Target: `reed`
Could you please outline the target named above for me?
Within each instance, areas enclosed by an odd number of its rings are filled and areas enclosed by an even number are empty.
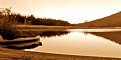
[[[2,22],[0,26],[0,36],[1,34],[3,38],[6,39],[10,39],[16,35],[17,30],[16,30],[14,26],[13,28],[14,22],[15,21],[10,21],[13,19],[10,17],[7,16],[9,15],[5,15],[1,18]]]

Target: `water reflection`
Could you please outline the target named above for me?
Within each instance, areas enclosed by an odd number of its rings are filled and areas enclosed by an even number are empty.
[[[121,44],[121,31],[117,32],[90,32],[90,33],[95,35],[98,36],[108,39],[115,42],[119,44]]]
[[[30,51],[43,52],[53,53],[62,54],[77,55],[92,56],[110,57],[117,57],[121,58],[121,47],[120,43],[121,44],[120,40],[121,38],[120,39],[121,32],[114,32],[111,30],[110,32],[106,31],[105,33],[105,31],[100,29],[100,32],[93,32],[95,31],[97,30],[93,30],[94,31],[92,32],[91,32],[92,30],[86,29],[86,30],[83,29],[79,30],[79,28],[77,32],[77,30],[69,31],[71,32],[63,31],[48,31],[40,32],[41,39],[43,44],[42,45],[42,46],[35,45],[33,46],[37,46],[31,49],[27,49],[26,51]],[[6,48],[11,48],[10,45]],[[19,45],[17,48],[18,49],[20,49]],[[88,30],[89,31],[84,33],[84,31],[87,31]],[[113,41],[117,42],[117,43],[111,42]],[[28,45],[32,45],[34,44],[26,44]],[[24,48],[30,48],[25,46]],[[23,42],[21,46],[24,45]],[[17,47],[17,44],[13,44],[16,45]],[[51,37],[53,38],[48,38],[50,37]],[[118,42],[120,44],[117,44]],[[47,38],[45,38],[46,36]],[[34,43],[33,41],[32,43]],[[16,48],[15,46],[14,48]]]
[[[65,30],[63,31],[41,31],[37,30],[39,31],[23,31],[22,30],[21,35],[15,36],[8,36],[10,37],[6,36],[1,36],[5,39],[10,40],[18,38],[22,38],[25,37],[23,38],[28,37],[33,37],[38,35],[42,37],[47,37],[60,36],[70,33],[70,32]]]
[[[51,37],[56,36],[60,36],[70,33],[67,31],[44,31],[46,32],[42,32],[40,35],[40,36],[45,37]]]
[[[39,46],[42,46],[42,42],[39,41],[35,39],[35,40],[24,41],[14,42],[3,42],[1,43],[0,41],[0,45],[3,45],[1,46],[5,48],[16,49],[31,49],[35,48]],[[42,32],[43,31],[37,33],[42,37],[49,37],[60,36],[70,33],[67,31],[44,31]],[[21,36],[17,37],[19,36],[15,37],[15,36],[10,38],[14,39],[12,38],[16,39],[17,38],[25,38],[26,37],[27,38],[29,36]],[[36,33],[35,32],[35,34],[36,34]],[[9,39],[9,41],[10,41],[10,40]]]
[[[83,33],[83,31],[79,30],[77,31],[72,31],[69,33],[65,35],[59,36],[55,36],[52,38],[46,38],[42,37],[41,39],[42,39],[43,46],[41,47],[39,46],[35,48],[30,50],[26,50],[26,51],[30,51],[43,52],[54,53],[58,54],[62,54],[77,55],[91,56],[95,56],[108,57],[121,57],[121,46],[118,44],[111,41],[108,40],[110,39],[101,38],[103,37],[96,36],[93,34],[87,33]]]

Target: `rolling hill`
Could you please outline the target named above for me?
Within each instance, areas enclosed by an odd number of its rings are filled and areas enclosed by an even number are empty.
[[[113,14],[109,16],[99,19],[88,22],[79,24],[77,24],[77,26],[86,27],[121,27],[121,12],[119,12],[114,14]]]

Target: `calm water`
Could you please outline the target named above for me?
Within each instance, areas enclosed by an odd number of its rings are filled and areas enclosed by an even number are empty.
[[[42,46],[39,46],[35,48],[31,49],[26,49],[26,51],[30,51],[43,52],[53,53],[62,54],[77,55],[92,56],[110,57],[120,57],[121,59],[121,44],[120,46],[121,42],[121,29],[72,29],[68,30],[65,30],[70,32],[66,33],[68,32],[58,35],[57,30],[55,35],[53,30],[53,32],[45,32],[42,34],[48,35],[50,35],[49,36],[43,36],[42,36],[40,40],[41,40],[42,44]],[[52,35],[54,36],[50,36],[51,35]],[[52,33],[54,34],[51,34]]]
[[[121,44],[120,46],[121,40],[121,36],[120,38],[121,34],[121,29],[70,29],[72,30],[67,30],[67,31],[71,32],[63,35],[58,36],[46,37],[41,37],[41,39],[40,39],[43,45],[41,46],[39,46],[33,49],[25,49],[28,51],[45,52],[52,53],[62,54],[77,55],[92,56],[110,57],[117,57],[121,58]]]

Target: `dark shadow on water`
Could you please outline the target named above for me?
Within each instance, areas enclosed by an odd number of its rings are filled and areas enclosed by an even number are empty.
[[[119,44],[121,44],[121,31],[117,31],[119,32],[88,32],[88,33],[98,36],[108,39],[111,41],[115,42]]]
[[[60,36],[70,33],[71,32],[65,31],[40,31],[36,32],[25,32],[23,33],[27,35],[14,36],[10,36],[6,35],[6,37],[4,34],[3,38],[7,40],[11,40],[14,39],[19,38],[23,37],[21,38],[30,37],[34,37],[38,35],[42,37],[47,37]],[[30,33],[32,34],[27,34]]]
[[[70,33],[67,31],[46,31],[44,32],[43,32],[39,35],[42,37],[51,37],[56,36],[60,36]]]
[[[39,41],[38,43],[38,40],[36,40],[36,39],[34,40],[34,39],[33,40],[28,40],[28,41],[25,40],[25,41],[15,41],[15,42],[0,42],[0,44],[2,47],[4,47],[4,48],[10,48],[10,49],[21,49],[22,51],[23,49],[32,49],[32,48],[36,48],[37,46],[42,46],[42,42]],[[38,32],[38,35],[42,36],[40,37],[41,38],[41,37],[53,37],[53,36],[61,36],[70,33],[68,31],[44,31],[44,32]],[[11,36],[11,37],[9,37],[8,41],[13,39],[16,39],[16,38],[25,38],[25,37],[28,37],[28,36]],[[29,36],[29,37],[33,37],[33,36]],[[7,38],[4,37],[6,40]],[[36,32],[35,34],[37,34]],[[8,37],[8,36],[7,37]],[[35,36],[34,36],[35,37]]]

